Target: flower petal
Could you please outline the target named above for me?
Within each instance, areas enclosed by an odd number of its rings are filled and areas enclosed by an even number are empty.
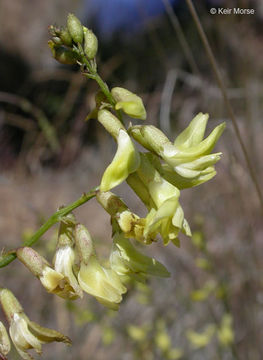
[[[113,188],[120,184],[132,173],[137,170],[140,164],[140,159],[139,154],[134,145],[130,137],[125,131],[121,129],[117,140],[118,144],[118,148],[116,153],[113,159],[111,164],[108,166],[103,175],[100,186],[100,190],[103,192],[108,191]]]
[[[208,114],[199,113],[199,114],[195,116],[193,120],[190,123],[187,128],[178,135],[174,142],[174,144],[177,148],[182,149],[188,148],[195,145],[199,144],[203,139],[207,123],[209,116]]]

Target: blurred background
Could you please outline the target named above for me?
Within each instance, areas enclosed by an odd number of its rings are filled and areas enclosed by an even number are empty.
[[[111,160],[115,151],[115,144],[95,120],[83,121],[93,106],[97,85],[83,78],[77,68],[58,64],[52,57],[47,45],[49,24],[65,25],[68,12],[74,12],[88,28],[92,28],[99,38],[98,71],[110,87],[121,86],[139,94],[144,100],[148,115],[147,122],[159,126],[172,140],[199,111],[210,113],[208,128],[212,130],[219,122],[226,121],[227,128],[216,148],[224,154],[217,167],[217,176],[211,181],[196,188],[182,192],[182,205],[193,232],[193,239],[182,238],[180,250],[171,244],[165,249],[160,242],[144,250],[165,264],[172,275],[170,279],[151,279],[145,284],[130,284],[130,290],[117,313],[108,312],[87,295],[82,301],[66,302],[48,294],[23,266],[16,261],[0,271],[2,286],[7,286],[16,294],[30,317],[45,326],[58,329],[72,338],[74,344],[69,349],[60,344],[54,344],[44,347],[44,359],[93,359],[97,360],[170,359],[208,360],[215,359],[263,359],[263,301],[262,278],[263,229],[259,201],[223,100],[185,0],[11,0],[0,0],[0,230],[2,251],[18,246],[36,230],[59,206],[74,201],[84,192],[97,185],[106,166]],[[262,119],[263,35],[263,1],[239,0],[195,0],[195,5],[215,55],[248,152],[259,181],[262,185],[263,163]],[[94,200],[74,211],[79,220],[86,225],[94,238],[99,253],[106,258],[110,253],[110,219]],[[53,227],[35,247],[51,261],[56,244],[57,227]],[[255,15],[211,15],[210,8],[237,8],[255,8]],[[133,210],[142,215],[146,213],[138,199],[122,185],[118,191]],[[19,359],[14,350],[10,358]]]

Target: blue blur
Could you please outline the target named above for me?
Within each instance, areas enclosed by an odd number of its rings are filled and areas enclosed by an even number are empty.
[[[84,13],[89,21],[93,21],[100,35],[105,38],[109,38],[118,31],[119,34],[126,35],[133,34],[143,29],[144,25],[153,18],[163,14],[166,11],[162,0],[84,0]],[[172,5],[178,4],[181,0],[169,0]]]

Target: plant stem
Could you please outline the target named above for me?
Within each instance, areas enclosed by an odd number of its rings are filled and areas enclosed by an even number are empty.
[[[108,86],[103,80],[97,72],[91,65],[90,63],[84,55],[83,55],[82,59],[82,63],[86,65],[89,71],[89,73],[84,73],[84,75],[91,79],[95,80],[101,89],[104,94],[107,98],[110,104],[114,107],[114,106],[116,103],[108,87]],[[119,110],[116,111],[119,120],[123,123],[121,111]]]
[[[86,65],[89,71],[89,74],[84,73],[86,76],[96,81],[102,91],[109,101],[111,105],[115,105],[116,102],[115,101],[107,85],[102,79],[95,69],[92,67],[90,63],[84,55],[82,58],[82,63]]]
[[[196,26],[204,47],[206,52],[217,82],[220,89],[230,118],[237,138],[246,161],[249,172],[254,185],[257,192],[261,207],[262,212],[263,214],[263,196],[254,170],[244,141],[241,135],[234,113],[233,109],[228,97],[226,89],[221,77],[216,60],[201,23],[198,15],[193,4],[192,0],[186,0],[188,7]]]
[[[23,246],[31,246],[36,243],[43,234],[56,223],[60,221],[63,216],[65,216],[72,211],[87,202],[91,199],[96,196],[96,193],[99,189],[99,187],[92,188],[88,193],[84,193],[79,199],[69,205],[58,210],[33,234],[31,238],[24,242]],[[8,252],[8,254],[4,255],[0,258],[0,268],[5,267],[14,260],[15,260],[16,256],[15,250]]]

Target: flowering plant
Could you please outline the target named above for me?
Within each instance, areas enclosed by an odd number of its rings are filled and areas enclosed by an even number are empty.
[[[99,186],[84,195],[74,203],[60,209],[21,247],[4,254],[0,260],[0,267],[5,266],[17,257],[40,281],[47,291],[66,299],[73,300],[83,297],[83,293],[87,293],[108,308],[117,310],[127,290],[127,281],[132,278],[143,283],[148,276],[169,277],[169,272],[160,262],[140,252],[135,243],[147,246],[158,240],[158,236],[162,238],[165,246],[170,242],[180,247],[180,232],[191,237],[191,231],[180,202],[180,192],[187,188],[200,185],[216,175],[215,164],[220,160],[221,152],[211,153],[225,127],[224,123],[217,126],[208,137],[203,139],[209,115],[200,113],[190,123],[186,129],[171,142],[162,131],[151,125],[126,125],[123,119],[126,115],[133,119],[146,120],[147,115],[142,99],[137,95],[122,87],[109,88],[99,75],[95,58],[98,48],[98,41],[94,33],[85,27],[81,23],[73,14],[69,14],[66,27],[62,28],[51,26],[49,46],[55,59],[63,64],[78,64],[83,75],[96,81],[101,89],[96,96],[96,106],[87,118],[95,117],[117,142],[117,150],[115,156],[102,175]],[[0,302],[10,325],[9,333],[18,352],[23,359],[31,359],[27,349],[35,349],[37,353],[41,353],[41,344],[53,341],[71,342],[68,338],[56,331],[43,328],[28,319],[15,296],[7,289],[0,289]],[[84,225],[78,223],[72,212],[76,208],[90,200],[95,197],[98,202],[110,215],[112,227],[112,246],[107,264],[103,263],[98,257],[93,239]],[[52,264],[30,247],[53,225],[60,221],[57,245]],[[132,212],[122,199],[110,191],[125,181],[146,207],[148,212],[144,219]],[[2,323],[0,329],[0,351],[2,358],[8,354],[10,347],[8,335]],[[140,151],[135,142],[140,144],[145,150]]]

